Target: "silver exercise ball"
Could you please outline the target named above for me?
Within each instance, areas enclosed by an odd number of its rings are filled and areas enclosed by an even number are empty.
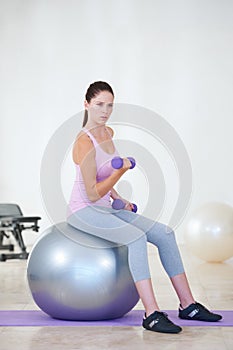
[[[188,222],[184,237],[187,245],[192,253],[198,257],[208,262],[221,262],[230,258],[233,256],[233,208],[226,204],[225,203],[213,203],[208,203],[202,206],[194,212],[192,216]]]
[[[63,222],[49,228],[45,233],[35,244],[29,256],[27,271],[27,275],[29,286],[35,303],[46,313],[54,318],[69,320],[98,320],[111,319],[121,317],[128,312],[135,306],[139,299],[137,291],[128,266],[128,250],[127,246],[122,246],[75,229],[67,223]]]

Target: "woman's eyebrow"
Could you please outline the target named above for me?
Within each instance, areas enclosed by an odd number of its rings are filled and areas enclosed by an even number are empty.
[[[99,100],[94,101],[100,103],[105,103],[112,104],[114,102],[106,102]]]

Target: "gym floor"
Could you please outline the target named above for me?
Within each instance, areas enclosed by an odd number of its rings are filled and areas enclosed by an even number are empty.
[[[0,349],[5,350],[30,350],[45,349],[49,346],[50,350],[56,349],[67,350],[86,349],[90,350],[95,349],[129,349],[140,350],[155,349],[171,350],[175,349],[184,350],[190,349],[195,350],[205,349],[218,350],[233,350],[233,327],[223,327],[213,326],[211,327],[183,327],[183,331],[177,335],[164,334],[149,332],[140,327],[40,327],[0,327]],[[189,281],[196,300],[213,310],[233,310],[233,258],[223,263],[206,263],[195,257],[182,245],[180,248]],[[10,260],[0,263],[0,310],[33,310],[37,308],[32,299],[27,285],[26,274],[26,268],[27,262],[22,260]],[[148,249],[152,277],[158,302],[162,310],[177,309],[178,301],[170,282],[162,268],[156,250],[150,245]],[[143,309],[140,301],[134,309]]]

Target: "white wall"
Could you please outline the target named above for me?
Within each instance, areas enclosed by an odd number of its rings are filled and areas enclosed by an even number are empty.
[[[57,128],[66,120],[83,109],[83,100],[86,89],[90,83],[96,80],[106,80],[114,87],[117,102],[134,104],[148,108],[158,113],[173,126],[185,144],[192,163],[194,180],[194,190],[191,204],[186,220],[193,209],[204,202],[216,200],[233,204],[232,182],[233,174],[232,158],[233,66],[233,23],[232,18],[233,2],[229,0],[94,0],[0,0],[0,60],[1,68],[0,91],[1,95],[0,108],[1,123],[0,136],[0,202],[19,202],[25,214],[42,215],[41,230],[45,229],[50,223],[43,206],[40,191],[40,169],[41,161],[46,145]],[[175,181],[173,171],[165,176],[170,186]],[[178,230],[178,239],[182,240],[182,230],[185,220]],[[170,198],[172,204],[176,198]]]

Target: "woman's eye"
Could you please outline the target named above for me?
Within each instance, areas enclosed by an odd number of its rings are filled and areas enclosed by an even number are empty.
[[[98,102],[97,101],[96,106],[101,107],[105,106],[104,105],[104,103],[102,102]],[[110,104],[105,105],[108,107],[106,108],[113,108],[113,104],[112,103]]]

